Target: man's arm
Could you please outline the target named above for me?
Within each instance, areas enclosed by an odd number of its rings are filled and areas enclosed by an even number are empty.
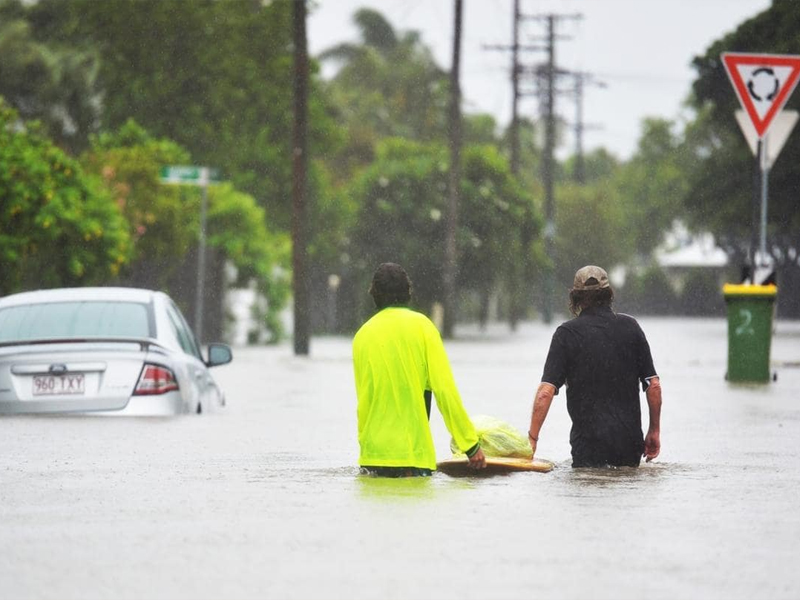
[[[448,429],[460,450],[466,453],[472,468],[481,469],[486,467],[485,455],[479,445],[479,439],[472,422],[463,405],[458,391],[441,337],[431,322],[426,335],[428,377],[430,388],[433,393],[438,408]]]
[[[653,377],[649,382],[646,392],[646,397],[649,409],[649,425],[647,434],[644,441],[644,447],[643,456],[646,457],[646,462],[649,462],[657,457],[660,452],[660,419],[662,400],[662,395],[660,381],[658,377]]]
[[[547,415],[552,401],[557,389],[551,384],[543,382],[538,386],[533,406],[531,419],[528,436],[534,457],[535,455],[540,431]]]

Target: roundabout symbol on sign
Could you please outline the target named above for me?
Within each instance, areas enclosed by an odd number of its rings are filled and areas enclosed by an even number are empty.
[[[752,72],[750,79],[748,80],[747,87],[750,94],[755,100],[760,101],[766,100],[770,101],[774,100],[780,87],[780,82],[772,68],[766,67],[761,67]],[[757,90],[762,92],[763,95],[758,95]],[[771,91],[768,90],[771,86]]]

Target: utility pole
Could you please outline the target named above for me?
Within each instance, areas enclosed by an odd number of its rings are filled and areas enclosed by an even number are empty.
[[[536,19],[545,20],[547,24],[546,46],[547,50],[547,61],[544,67],[544,74],[546,83],[544,112],[545,124],[545,136],[544,153],[542,158],[541,173],[545,195],[545,218],[544,237],[545,253],[550,262],[545,268],[542,311],[544,323],[552,322],[555,281],[555,266],[557,259],[555,251],[555,237],[556,233],[555,216],[555,196],[554,192],[555,176],[555,160],[554,156],[556,127],[555,97],[556,93],[556,78],[560,73],[556,70],[555,48],[556,36],[555,29],[557,21],[564,19],[581,19],[582,15],[564,15],[549,14],[533,17]]]
[[[547,80],[545,114],[545,137],[544,154],[542,162],[542,176],[545,195],[545,227],[544,231],[545,253],[552,263],[546,266],[545,275],[543,317],[545,323],[549,324],[552,320],[552,304],[554,291],[555,237],[554,159],[555,137],[555,16],[551,14],[547,16],[547,40],[548,56],[546,74]]]
[[[293,8],[294,82],[293,169],[292,201],[293,277],[294,309],[294,355],[308,355],[310,348],[310,299],[307,268],[307,247],[308,225],[306,199],[307,165],[307,115],[309,66],[308,61],[306,27],[306,0],[294,0]]]
[[[522,267],[514,270],[519,279],[515,284],[511,292],[509,312],[509,323],[512,331],[516,331],[519,319],[523,316],[525,303],[531,288],[532,270],[531,260],[533,236],[532,225],[532,207],[526,205],[520,232],[520,240],[522,259]],[[511,153],[510,162],[511,173],[515,178],[519,178],[520,164],[520,150],[518,106],[520,97],[519,80],[520,73],[519,50],[520,0],[514,0],[512,58],[512,116],[510,132]]]
[[[514,0],[513,46],[483,46],[487,49],[512,50],[512,121],[510,135],[512,173],[519,174],[519,159],[518,101],[523,94],[520,91],[520,74],[527,73],[537,75],[540,89],[545,88],[541,97],[543,118],[545,126],[545,139],[540,172],[545,195],[544,209],[545,215],[545,226],[544,230],[545,252],[551,263],[545,267],[542,310],[543,320],[547,323],[552,322],[552,309],[554,282],[555,247],[555,201],[554,197],[556,112],[555,109],[556,81],[559,76],[571,74],[556,67],[555,50],[556,39],[565,39],[555,34],[556,24],[561,20],[582,18],[581,14],[567,15],[550,14],[544,15],[523,15],[520,11],[519,0]],[[522,20],[544,20],[547,24],[547,33],[544,46],[524,46],[519,44],[519,26]],[[533,239],[533,233],[531,226],[532,215],[528,215],[520,233],[526,264],[523,272],[524,288],[534,278],[528,258]],[[521,66],[517,51],[522,50],[543,50],[547,52],[547,63],[536,68]],[[512,315],[512,329],[514,326],[514,318]]]
[[[520,10],[520,0],[514,0],[512,28],[512,45],[484,45],[484,49],[491,50],[511,51],[512,113],[509,131],[510,153],[510,169],[513,176],[518,179],[520,172],[519,102],[523,94],[520,88],[520,78],[524,70],[520,62],[520,50],[543,50],[541,46],[522,45],[519,41],[521,23],[524,18]],[[533,217],[533,207],[528,205],[520,229],[520,235],[522,262],[521,268],[516,268],[514,288],[510,292],[509,322],[512,331],[516,330],[518,322],[524,312],[524,307],[532,293],[533,272],[531,258],[534,234],[532,225]]]
[[[520,0],[514,0],[513,11],[514,9],[513,19],[512,66],[511,70],[512,86],[512,113],[510,129],[510,143],[511,147],[510,166],[512,175],[518,177],[519,173],[520,161],[519,121],[518,108],[520,95],[519,84],[520,69],[519,58],[519,36],[520,14]]]
[[[458,266],[456,235],[458,224],[459,194],[460,177],[461,121],[460,61],[463,0],[455,0],[455,5],[452,65],[450,76],[449,134],[450,158],[449,188],[446,225],[444,277],[444,309],[443,336],[448,339],[453,337],[456,313],[456,281]]]
[[[583,103],[584,83],[593,83],[599,87],[606,87],[606,84],[595,79],[590,73],[582,72],[574,72],[575,86],[574,90],[576,103],[575,136],[576,145],[575,156],[575,163],[573,177],[574,181],[579,184],[584,184],[586,179],[585,172],[583,142],[583,134],[586,130],[599,128],[598,126],[585,124],[583,120]]]

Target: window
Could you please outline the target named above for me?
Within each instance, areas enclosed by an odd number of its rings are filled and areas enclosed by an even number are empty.
[[[90,337],[151,337],[148,315],[148,305],[134,302],[102,301],[67,301],[6,307],[0,311],[0,342],[35,340],[44,339],[64,339]]]
[[[195,342],[194,337],[180,312],[171,302],[167,307],[167,312],[170,323],[181,347],[186,353],[201,359],[201,355]]]

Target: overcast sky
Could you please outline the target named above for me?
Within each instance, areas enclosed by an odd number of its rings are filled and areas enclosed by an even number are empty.
[[[768,8],[770,0],[521,0],[522,13],[530,15],[550,14],[582,14],[581,20],[563,20],[556,31],[567,38],[556,44],[556,61],[560,68],[590,72],[607,87],[586,85],[584,100],[584,123],[594,128],[585,132],[584,147],[588,150],[602,146],[625,160],[635,149],[643,117],[651,116],[678,119],[694,78],[690,63],[693,57],[704,53],[711,43],[736,28],[738,24]],[[485,50],[483,45],[511,43],[513,0],[464,0],[464,20],[462,38],[462,88],[467,112],[492,113],[503,127],[510,121],[511,90],[510,75],[511,53]],[[318,0],[308,20],[309,51],[314,54],[343,41],[358,41],[358,32],[351,17],[359,7],[368,6],[381,12],[398,31],[418,30],[442,67],[450,69],[452,48],[453,0]],[[520,43],[536,43],[545,32],[544,23],[529,20],[522,25]],[[557,110],[562,117],[574,122],[576,114],[574,99],[561,95],[557,100]],[[532,97],[521,103],[521,115],[536,119],[539,110]],[[535,64],[545,60],[545,52],[529,52],[521,56],[526,63]],[[574,136],[569,135],[560,154],[573,151]]]

